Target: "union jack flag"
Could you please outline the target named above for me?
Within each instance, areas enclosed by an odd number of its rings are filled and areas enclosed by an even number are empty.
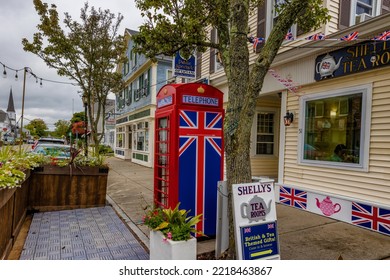
[[[290,28],[285,36],[285,40],[291,40],[289,41],[294,40],[294,37],[291,30]]]
[[[304,39],[309,40],[325,40],[325,35],[323,33],[319,33],[317,34],[316,34],[309,36],[306,38]]]
[[[377,40],[384,41],[390,40],[390,31],[386,31],[380,34],[380,35],[373,38],[373,40]]]
[[[197,229],[202,231],[207,235],[211,236],[216,234],[216,215],[217,183],[222,177],[222,169],[223,143],[222,138],[223,116],[221,112],[211,112],[184,110],[179,110],[179,166],[178,170],[179,176],[179,185],[186,188],[180,188],[179,197],[180,207],[191,211],[192,216],[202,214],[202,221],[197,224]]]
[[[253,50],[255,53],[258,44],[260,44],[264,42],[265,40],[264,38],[260,37],[251,37],[250,42],[253,43]]]
[[[357,40],[358,38],[358,34],[360,34],[356,31],[351,33],[347,35],[346,35],[339,39],[342,41],[350,41]]]
[[[244,233],[251,233],[251,228],[249,227],[245,228],[244,229]]]
[[[390,209],[379,208],[374,206],[364,204],[355,202],[352,202],[352,224],[369,229],[385,234],[390,235]]]
[[[306,209],[307,205],[307,192],[283,186],[280,186],[280,190],[279,199],[280,203],[302,209]]]

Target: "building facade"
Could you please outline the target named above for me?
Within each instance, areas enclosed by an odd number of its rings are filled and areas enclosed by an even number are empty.
[[[275,179],[277,201],[290,206],[329,217],[384,234],[390,235],[390,66],[390,38],[388,34],[390,18],[390,0],[358,1],[325,0],[324,4],[330,11],[331,21],[318,30],[303,35],[297,26],[290,28],[294,39],[284,42],[265,79],[263,88],[258,97],[256,111],[252,126],[251,168],[253,176]],[[225,75],[216,53],[211,50],[199,55],[200,78],[207,78],[211,84],[225,93],[225,103],[229,94]],[[259,37],[267,38],[277,17],[274,7],[277,0],[267,0],[250,19],[250,30]],[[252,45],[248,44],[252,63],[257,56],[259,50],[252,51]],[[291,126],[285,126],[283,118],[288,114],[293,117]],[[215,30],[210,30],[210,38],[215,38]]]
[[[133,52],[133,47],[134,43],[131,37],[138,32],[126,28],[125,35],[127,46],[126,54],[128,59],[127,63],[120,65],[117,70],[122,73],[125,84],[125,89],[116,95],[115,118],[115,156],[124,159],[130,159],[134,162],[145,166],[152,167],[153,163],[154,123],[154,116],[156,105],[156,96],[159,89],[172,77],[172,58],[163,56],[157,57],[157,61],[153,62],[143,55]]]

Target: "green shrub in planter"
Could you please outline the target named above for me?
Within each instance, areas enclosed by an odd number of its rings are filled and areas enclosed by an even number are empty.
[[[19,187],[25,179],[26,175],[26,171],[34,168],[41,165],[45,162],[44,156],[27,152],[26,150],[19,151],[15,149],[11,146],[5,146],[0,148],[0,188],[10,188]]]

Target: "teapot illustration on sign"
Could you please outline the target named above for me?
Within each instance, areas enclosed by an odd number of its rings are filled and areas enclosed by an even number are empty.
[[[334,58],[328,54],[320,61],[316,63],[316,73],[321,75],[321,79],[322,79],[329,76],[331,76],[333,77],[334,70],[335,71],[339,68],[341,61],[343,57],[340,57],[336,65],[336,62]]]
[[[241,213],[242,218],[247,218],[250,222],[254,221],[256,222],[260,220],[265,220],[266,216],[270,211],[272,199],[269,203],[267,208],[267,206],[264,200],[256,195],[248,202],[250,203],[242,203],[240,207]]]
[[[322,202],[321,201],[320,203],[318,198],[315,198],[317,207],[321,210],[324,215],[329,216],[333,215],[335,213],[339,212],[341,209],[341,205],[337,203],[335,204],[333,204],[333,203],[329,197],[328,195]]]

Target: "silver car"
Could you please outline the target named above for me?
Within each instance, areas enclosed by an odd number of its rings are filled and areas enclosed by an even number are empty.
[[[48,156],[49,156],[54,159],[69,159],[70,157],[71,147],[68,145],[60,144],[42,143],[37,145],[36,145],[32,151],[33,153],[42,154]]]

